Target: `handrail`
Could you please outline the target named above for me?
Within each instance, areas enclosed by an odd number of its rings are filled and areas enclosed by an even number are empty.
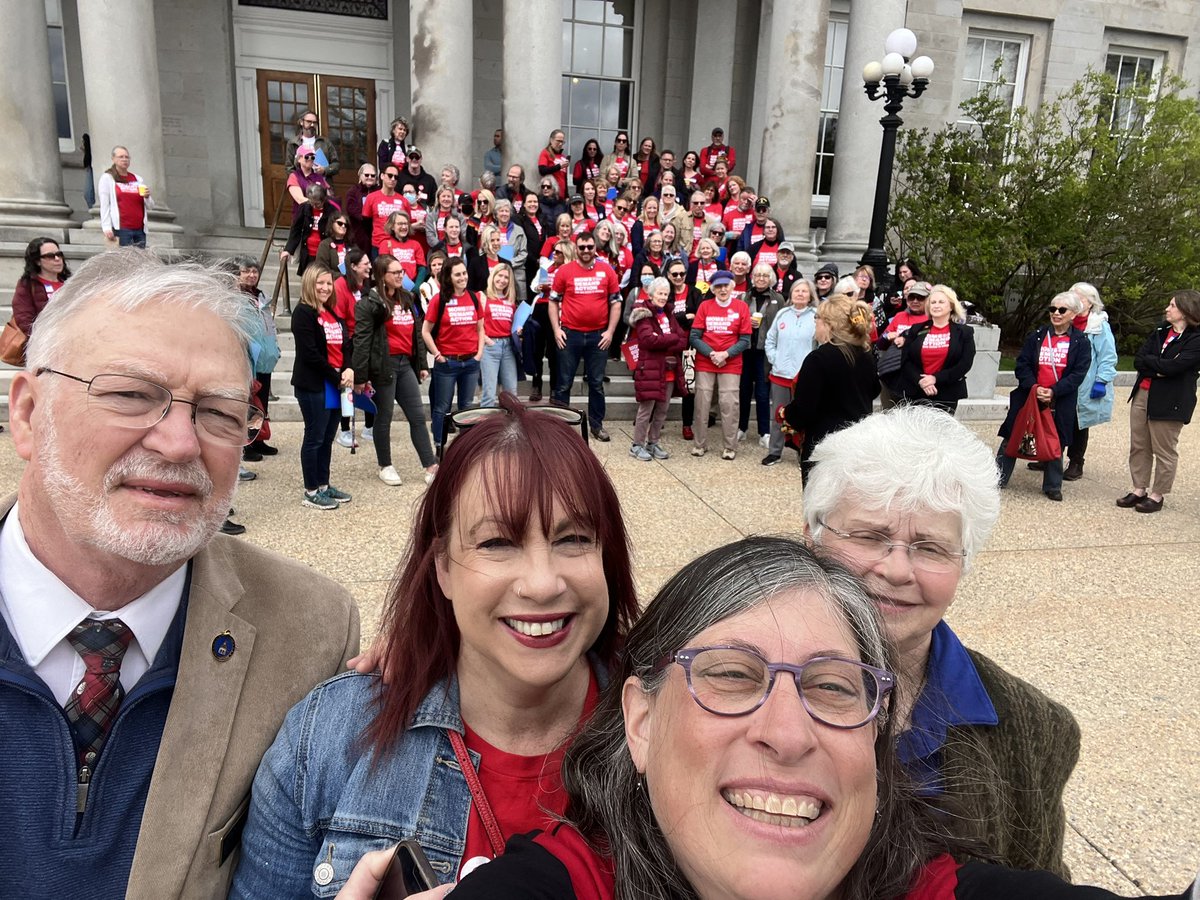
[[[270,230],[259,259],[259,268],[260,272],[264,269],[276,233],[278,220],[282,212],[284,200],[290,196],[285,186],[285,190],[281,193],[274,216],[271,221]]]
[[[276,315],[279,293],[282,286],[287,314],[291,315],[290,290],[288,281],[287,262],[281,262],[270,302],[270,307],[272,318]],[[270,230],[259,259],[259,272],[263,271],[270,253],[285,199],[290,196],[286,188],[280,195],[275,214],[271,221]]]

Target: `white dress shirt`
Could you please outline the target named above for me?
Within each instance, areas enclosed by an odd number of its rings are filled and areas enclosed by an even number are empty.
[[[58,703],[64,706],[86,671],[85,663],[67,639],[72,629],[86,618],[103,620],[120,618],[134,635],[122,661],[120,683],[128,693],[152,663],[176,615],[186,582],[187,566],[183,564],[145,594],[116,611],[97,611],[58,579],[30,550],[19,521],[19,508],[15,504],[0,530],[0,613],[26,661],[51,690]]]

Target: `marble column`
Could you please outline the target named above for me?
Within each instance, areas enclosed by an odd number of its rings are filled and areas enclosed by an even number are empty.
[[[89,128],[91,134],[97,185],[104,170],[109,167],[112,148],[118,144],[127,148],[131,158],[130,168],[149,186],[156,206],[148,213],[147,229],[150,243],[171,246],[171,234],[183,231],[175,222],[176,215],[168,204],[169,193],[166,174],[153,0],[88,0],[77,5]],[[89,227],[98,227],[99,211],[96,207]]]
[[[765,93],[758,191],[770,198],[773,214],[783,223],[785,234],[795,242],[798,260],[811,260],[809,225],[824,66],[829,0],[788,0],[774,3],[769,43],[759,51],[768,53],[768,70],[773,76],[758,88]]]
[[[474,40],[472,0],[410,0],[412,116],[412,142],[422,150],[425,168],[435,174],[446,163],[458,166],[465,180],[474,169],[471,159],[474,73],[473,54]],[[555,105],[554,114],[559,115],[559,107]]]
[[[679,160],[687,149],[699,150],[711,143],[711,132],[714,127],[722,127],[725,131],[725,142],[737,147],[738,136],[730,133],[730,115],[732,107],[732,75],[736,62],[734,17],[731,4],[722,0],[697,0],[690,115],[688,129],[688,146],[677,151]]]
[[[561,56],[557,49],[563,43],[560,0],[503,0],[503,85],[502,118],[504,133],[503,159],[505,168],[498,180],[502,184],[508,167],[517,163],[525,168],[527,186],[537,188],[537,160],[551,133],[562,126],[562,79]],[[530,52],[530,48],[542,48],[536,52]]]
[[[0,30],[0,58],[8,61],[0,94],[0,113],[3,117],[7,145],[0,171],[0,229],[17,228],[8,238],[19,241],[25,238],[24,231],[30,230],[29,239],[36,236],[34,230],[62,240],[66,228],[71,226],[69,206],[64,202],[60,157],[51,86],[51,74],[44,4],[18,0],[0,0],[0,14],[5,25]]]
[[[859,259],[867,248],[874,201],[874,180],[878,169],[882,134],[879,120],[884,114],[881,102],[872,102],[866,97],[861,73],[866,62],[882,59],[886,35],[905,24],[906,0],[854,0],[851,6],[831,184],[827,231],[823,249],[823,255]]]

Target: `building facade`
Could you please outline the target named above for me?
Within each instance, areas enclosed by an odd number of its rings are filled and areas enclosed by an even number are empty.
[[[551,130],[563,127],[574,159],[589,136],[608,149],[618,128],[681,154],[705,145],[718,124],[738,153],[736,173],[767,196],[802,258],[856,259],[866,247],[879,153],[881,105],[866,99],[861,67],[882,55],[885,35],[901,25],[912,29],[936,66],[929,89],[903,113],[908,128],[958,121],[960,101],[982,89],[997,92],[1013,104],[1035,106],[1080,78],[1089,67],[1114,72],[1120,85],[1177,72],[1196,87],[1200,71],[1200,3],[1191,0],[490,0],[0,0],[7,27],[0,31],[8,144],[0,175],[0,252],[9,256],[20,239],[49,231],[72,243],[99,243],[95,212],[87,210],[81,140],[90,134],[95,178],[107,166],[111,146],[124,144],[159,202],[150,222],[151,241],[187,247],[198,236],[262,227],[283,189],[285,147],[301,111],[312,108],[341,153],[345,185],[359,162],[370,161],[393,116],[407,116],[431,174],[452,162],[473,182],[497,127],[505,128],[504,162],[532,167]]]

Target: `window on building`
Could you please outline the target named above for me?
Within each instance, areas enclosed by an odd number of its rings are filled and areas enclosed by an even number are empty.
[[[74,145],[67,75],[65,40],[62,19],[61,0],[46,0],[47,33],[50,63],[52,92],[57,133],[61,149],[74,150]]]
[[[830,190],[835,153],[837,126],[844,72],[848,23],[845,19],[832,17],[828,21],[819,129],[814,174],[813,191],[814,197],[827,200]]]
[[[1029,36],[1013,35],[971,29],[968,34],[961,95],[964,101],[980,94],[1003,100],[1010,111],[1023,104],[1029,46]],[[960,113],[960,120],[970,122],[969,116]]]
[[[1110,49],[1106,62],[1106,72],[1115,79],[1115,90],[1113,95],[1109,123],[1112,128],[1124,131],[1139,131],[1146,113],[1140,98],[1156,94],[1163,55],[1149,51],[1142,51]]]
[[[634,0],[562,0],[563,30],[562,63],[563,74],[562,119],[567,148],[573,159],[580,157],[584,143],[590,138],[597,138],[604,153],[610,152],[617,132],[632,127],[633,94]],[[635,139],[631,134],[631,150],[636,148]]]

